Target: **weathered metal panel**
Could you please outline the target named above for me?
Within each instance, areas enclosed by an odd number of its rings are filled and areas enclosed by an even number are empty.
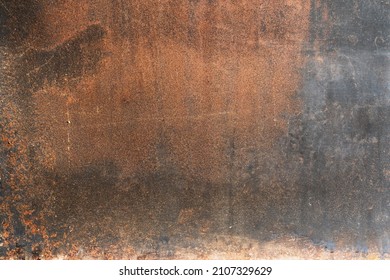
[[[237,1],[207,0],[88,0],[36,0],[20,1],[6,0],[0,2],[0,126],[1,130],[0,157],[0,259],[102,258],[119,258],[157,259],[176,258],[387,258],[389,253],[390,171],[389,2],[354,0],[241,0]]]

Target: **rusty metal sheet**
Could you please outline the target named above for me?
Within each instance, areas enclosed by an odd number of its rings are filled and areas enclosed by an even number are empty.
[[[60,0],[1,0],[0,6],[0,259],[267,259],[290,258],[315,259],[370,259],[389,258],[390,238],[390,138],[389,1],[268,0]]]

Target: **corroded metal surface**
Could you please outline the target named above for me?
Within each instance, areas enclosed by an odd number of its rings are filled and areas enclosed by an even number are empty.
[[[389,253],[390,207],[389,1],[337,0],[241,0],[237,1],[207,0],[104,0],[20,1],[0,0],[0,91],[1,164],[0,199],[0,259],[100,258],[176,259],[191,258],[387,258]]]

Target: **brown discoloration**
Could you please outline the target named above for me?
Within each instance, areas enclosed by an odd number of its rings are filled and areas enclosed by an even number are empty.
[[[101,65],[99,72],[92,77],[85,76],[79,85],[64,88],[47,87],[36,93],[38,122],[53,130],[51,148],[59,158],[64,154],[72,160],[73,169],[104,158],[113,159],[117,165],[124,169],[124,174],[153,171],[168,164],[191,176],[201,175],[204,179],[216,182],[226,181],[230,172],[229,142],[234,141],[234,148],[237,152],[236,163],[245,161],[245,153],[241,155],[240,150],[249,149],[270,148],[277,138],[286,132],[286,116],[299,111],[299,103],[293,98],[299,85],[299,68],[303,62],[300,51],[307,30],[308,4],[300,1],[294,4],[284,1],[269,2],[243,1],[233,4],[229,2],[185,1],[163,1],[157,5],[154,1],[115,1],[95,5],[115,8],[111,19],[107,13],[100,21],[107,22],[108,37],[105,41],[105,51],[110,54]],[[85,11],[97,15],[100,11],[92,12],[94,5],[87,6],[82,1],[79,5],[81,26],[85,25]],[[57,10],[47,7],[56,27],[64,15]],[[70,97],[75,100],[71,105],[62,100]],[[74,9],[75,1],[66,1]],[[88,147],[97,145],[96,153]],[[57,34],[68,33],[73,29],[68,29]],[[61,169],[64,163],[60,161],[57,166]]]
[[[9,180],[10,186],[31,187],[32,202],[41,204],[35,216],[33,206],[20,203],[21,222],[33,235],[40,231],[42,248],[32,248],[33,253],[48,258],[57,247],[71,258],[99,255],[92,247],[127,240],[131,243],[144,239],[153,246],[167,242],[165,237],[156,243],[154,239],[161,231],[168,236],[214,233],[230,223],[225,211],[230,207],[237,207],[242,216],[247,214],[243,201],[253,203],[250,188],[244,194],[244,200],[240,202],[229,201],[231,187],[242,180],[241,166],[249,165],[248,151],[270,150],[279,137],[286,133],[288,116],[299,112],[299,103],[293,98],[300,82],[299,69],[303,63],[301,48],[308,31],[309,1],[209,1],[68,1],[51,4],[51,0],[34,3],[34,20],[18,54],[20,85],[20,112],[11,115],[23,117],[17,122],[32,124],[33,133],[26,131],[25,140],[19,136],[15,139],[20,150],[19,157],[26,153],[22,143],[29,141],[35,148],[31,159],[37,164],[33,178],[16,169],[13,173],[32,181],[19,184]],[[76,254],[72,255],[77,240],[83,240]],[[140,202],[130,206],[128,200],[135,196]],[[59,233],[47,233],[44,226],[57,229]],[[27,157],[16,160],[24,165],[31,161]],[[170,174],[179,181],[163,179]],[[218,209],[213,215],[206,208]],[[150,221],[147,225],[143,219],[146,214]],[[13,232],[4,225],[5,232]],[[43,204],[40,195],[47,198]],[[18,165],[8,158],[9,164]],[[109,209],[117,204],[118,210]],[[265,212],[259,208],[257,214]],[[28,219],[32,214],[35,220]],[[29,100],[24,96],[27,91]]]
[[[289,228],[278,221],[264,222],[262,218],[283,217],[289,213],[289,200],[298,201],[294,175],[288,174],[289,169],[279,170],[280,165],[288,166],[286,157],[277,145],[288,132],[289,121],[301,112],[301,104],[296,94],[301,84],[302,68],[306,62],[301,51],[308,37],[310,0],[177,1],[65,0],[56,2],[44,1],[34,2],[35,9],[28,26],[21,28],[18,40],[9,37],[19,48],[14,51],[19,85],[9,87],[20,90],[8,94],[16,96],[9,106],[9,125],[4,126],[3,147],[9,149],[6,168],[11,175],[7,182],[15,193],[0,204],[7,217],[2,226],[5,247],[15,243],[11,202],[17,204],[21,222],[30,236],[39,235],[42,240],[32,242],[29,258],[157,259],[162,258],[192,259],[239,258],[361,258],[359,254],[342,252],[335,254],[306,240],[280,238],[273,241],[266,240],[274,230],[284,233]],[[17,258],[24,253],[15,245],[8,258]],[[21,21],[10,20],[10,27]],[[31,126],[23,131],[22,124]],[[292,161],[303,160],[297,155]]]
[[[284,203],[289,194],[274,178],[271,188],[259,198],[251,187],[241,195],[242,181],[249,175],[245,169],[253,165],[251,154],[262,151],[267,158],[275,155],[267,152],[286,131],[288,116],[299,112],[299,103],[293,98],[300,83],[299,70],[303,63],[301,49],[308,27],[308,4],[301,2],[297,6],[284,1],[258,3],[243,0],[238,5],[228,2],[200,2],[167,1],[157,4],[153,1],[114,1],[96,5],[114,8],[114,14],[104,14],[99,23],[107,31],[103,49],[108,55],[101,60],[96,73],[84,76],[77,82],[48,84],[33,94],[36,101],[36,125],[43,134],[45,149],[55,161],[51,171],[60,175],[53,187],[56,201],[53,206],[61,224],[66,225],[68,239],[90,242],[85,232],[102,232],[101,239],[128,239],[129,243],[149,238],[152,246],[159,246],[154,239],[161,233],[168,235],[214,232],[235,225],[235,230],[244,234],[258,225],[243,220],[246,214],[264,216],[270,203]],[[184,223],[182,208],[192,204],[197,223],[192,222]],[[163,173],[198,179],[187,179],[187,187],[158,175]],[[115,176],[104,166],[110,163],[119,171]],[[238,218],[231,218],[230,210],[238,213]],[[136,197],[141,203],[128,202]],[[109,210],[115,204],[120,210]],[[117,191],[116,196],[111,192],[114,187]],[[105,214],[94,215],[95,210]],[[232,186],[238,187],[232,194]],[[145,236],[138,236],[141,230]],[[146,215],[148,222],[142,219]]]

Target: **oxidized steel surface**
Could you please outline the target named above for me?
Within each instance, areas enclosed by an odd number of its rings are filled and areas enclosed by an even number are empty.
[[[389,73],[390,1],[268,0],[88,0],[33,0],[23,1],[1,0],[0,5],[0,133],[0,259],[111,258],[165,259],[170,258],[388,258],[390,242],[390,110]]]

